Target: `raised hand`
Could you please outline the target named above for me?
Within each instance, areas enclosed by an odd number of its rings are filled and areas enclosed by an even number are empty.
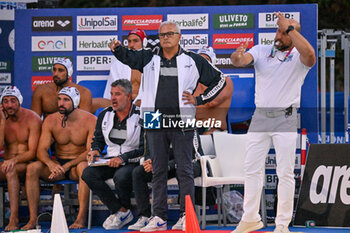
[[[283,32],[287,30],[290,25],[296,26],[294,22],[296,21],[294,20],[290,20],[285,18],[283,14],[280,12],[274,12],[274,14],[277,18],[278,16],[277,24],[281,31],[283,31]]]
[[[115,50],[115,48],[119,47],[121,44],[121,42],[119,40],[116,40],[112,41],[109,45],[109,47],[113,53]]]
[[[236,50],[234,53],[235,53],[238,55],[236,56],[239,60],[239,58],[243,57],[244,54],[248,46],[248,41],[245,41],[247,42],[241,44]]]
[[[3,106],[2,105],[1,103],[0,105],[0,117],[1,121],[6,121],[6,118]]]
[[[231,60],[234,66],[238,67],[242,67],[248,65],[254,57],[250,56],[249,55],[247,59],[247,53],[245,53],[246,50],[248,46],[248,41],[247,41],[244,43],[240,44],[240,45],[236,50],[231,56]]]

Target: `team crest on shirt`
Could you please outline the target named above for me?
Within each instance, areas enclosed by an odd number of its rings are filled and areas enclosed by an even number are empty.
[[[287,62],[292,61],[293,55],[294,54],[290,54],[287,58],[286,56],[285,62]]]

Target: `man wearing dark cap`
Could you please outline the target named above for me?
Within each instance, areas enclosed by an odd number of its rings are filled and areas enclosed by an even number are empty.
[[[57,99],[58,93],[61,89],[65,87],[70,86],[77,88],[81,95],[81,99],[79,107],[82,109],[90,112],[92,104],[92,98],[90,90],[84,87],[74,83],[69,79],[73,73],[73,66],[71,61],[67,58],[57,58],[54,62],[52,69],[53,82],[40,85],[34,91],[32,98],[31,109],[36,112],[39,116],[43,115],[45,119],[45,117],[50,114],[58,111]]]

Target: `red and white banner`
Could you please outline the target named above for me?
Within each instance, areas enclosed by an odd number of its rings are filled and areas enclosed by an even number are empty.
[[[250,48],[254,46],[254,33],[245,33],[243,34],[214,34],[213,37],[213,48],[218,49],[235,49],[239,47],[242,43],[248,42],[248,48]]]
[[[122,30],[132,30],[136,28],[137,28],[145,30],[158,30],[159,27],[163,20],[163,16],[161,15],[124,15],[126,16],[122,16]]]
[[[32,86],[32,91],[34,91],[37,86],[44,84],[53,82],[53,77],[51,76],[32,76],[32,82],[31,80]],[[72,77],[71,77],[68,79],[72,81]]]

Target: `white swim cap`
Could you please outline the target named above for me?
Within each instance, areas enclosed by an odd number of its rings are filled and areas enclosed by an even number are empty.
[[[57,64],[61,64],[62,65],[66,68],[68,77],[67,76],[67,80],[72,76],[73,72],[73,68],[72,63],[69,58],[56,58],[54,61],[53,65]]]
[[[23,102],[23,98],[20,91],[19,90],[16,86],[7,86],[3,91],[1,96],[0,103],[2,103],[3,98],[7,96],[13,96],[17,98],[19,102],[19,104],[22,104]]]
[[[80,94],[78,90],[74,87],[65,87],[62,89],[61,90],[58,95],[62,95],[60,94],[67,95],[71,99],[73,103],[73,107],[74,109],[78,107],[80,102]]]
[[[199,54],[204,54],[208,56],[209,56],[209,57],[211,61],[211,63],[215,64],[216,56],[215,52],[213,48],[209,46],[205,46],[203,47],[196,52]]]

